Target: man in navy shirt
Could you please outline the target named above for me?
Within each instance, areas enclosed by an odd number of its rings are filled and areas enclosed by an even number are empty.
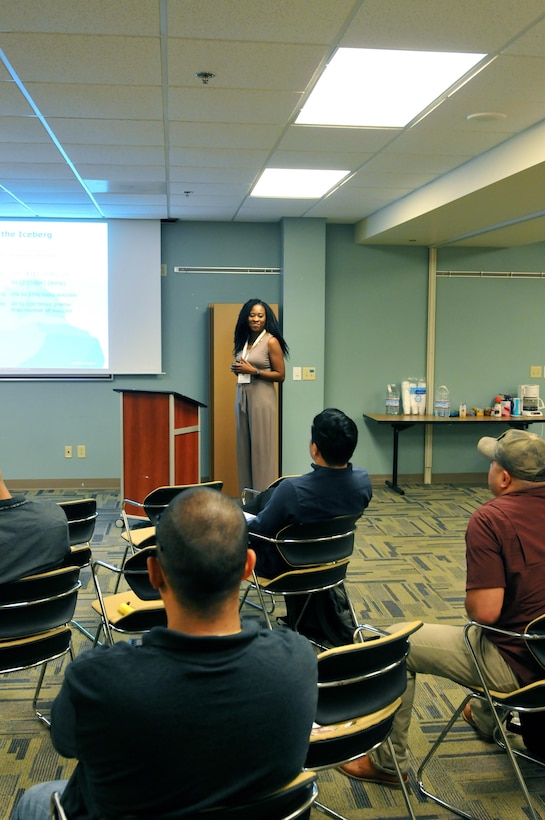
[[[355,422],[339,409],[327,408],[315,417],[312,424],[309,449],[313,462],[311,472],[295,477],[285,479],[280,482],[261,511],[247,522],[250,532],[273,536],[284,527],[293,523],[308,523],[343,515],[362,515],[372,497],[371,480],[366,470],[351,465],[350,460],[357,444],[358,432]],[[287,567],[274,546],[256,541],[251,543],[257,554],[256,572],[269,578],[279,574]]]

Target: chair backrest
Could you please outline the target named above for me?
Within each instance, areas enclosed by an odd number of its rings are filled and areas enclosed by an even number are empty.
[[[423,625],[421,621],[414,621],[396,632],[361,642],[331,649],[318,655],[318,701],[316,722],[322,726],[361,717],[381,710],[404,692],[407,683],[405,659],[409,650],[409,636]]]
[[[24,577],[16,581],[0,585],[0,640],[13,639],[30,635],[66,625],[72,620],[77,600],[77,594],[81,584],[79,580],[80,567],[62,567],[57,569],[31,576]]]
[[[292,524],[285,527],[277,533],[275,540],[278,549],[285,561],[292,566],[296,567],[337,561],[350,557],[353,551],[356,522],[362,516],[358,515],[345,515],[303,524]]]
[[[149,519],[153,524],[157,524],[161,515],[172,499],[183,491],[197,487],[203,487],[216,490],[221,491],[223,487],[223,481],[211,481],[202,483],[183,485],[174,485],[158,487],[149,493],[144,499],[143,504],[144,510]]]
[[[6,641],[0,639],[0,675],[40,665],[47,661],[56,659],[64,654],[69,650],[71,643],[71,630],[69,626],[63,626],[48,631]]]
[[[345,579],[350,559],[346,558],[329,564],[305,567],[286,572],[273,579],[266,587],[268,591],[286,595],[295,594],[306,594],[328,589],[339,584]]]
[[[145,601],[158,600],[160,596],[159,592],[152,587],[147,570],[147,558],[156,554],[156,546],[149,546],[144,548],[128,558],[125,562],[123,572],[128,584],[132,590],[140,599]]]
[[[93,537],[98,515],[97,510],[97,502],[95,498],[87,498],[83,499],[73,499],[57,503],[64,511],[67,517],[69,533],[69,542],[71,546],[89,544]]]

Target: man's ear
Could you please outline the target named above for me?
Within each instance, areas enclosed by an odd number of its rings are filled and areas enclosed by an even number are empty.
[[[256,560],[256,552],[252,549],[247,549],[247,556],[243,575],[241,580],[247,580],[250,576],[255,568]]]
[[[158,590],[164,585],[165,581],[162,569],[160,564],[156,557],[150,555],[147,559],[147,568],[150,581],[151,584],[154,589]]]

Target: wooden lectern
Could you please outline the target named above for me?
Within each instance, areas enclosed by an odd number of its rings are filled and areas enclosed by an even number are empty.
[[[159,486],[196,483],[200,482],[200,435],[201,431],[200,408],[207,405],[174,392],[115,389],[121,396],[122,458],[122,498],[128,498],[141,503],[148,493]],[[137,507],[127,510],[131,514],[141,514]]]

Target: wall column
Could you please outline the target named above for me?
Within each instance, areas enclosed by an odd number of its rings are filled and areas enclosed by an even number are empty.
[[[285,218],[282,223],[283,285],[283,332],[290,349],[290,358],[286,362],[286,379],[283,386],[282,437],[282,475],[308,472],[310,460],[308,448],[312,418],[324,408],[325,301],[326,233],[325,220]],[[316,377],[314,381],[293,381],[293,368],[297,367],[315,367]]]

